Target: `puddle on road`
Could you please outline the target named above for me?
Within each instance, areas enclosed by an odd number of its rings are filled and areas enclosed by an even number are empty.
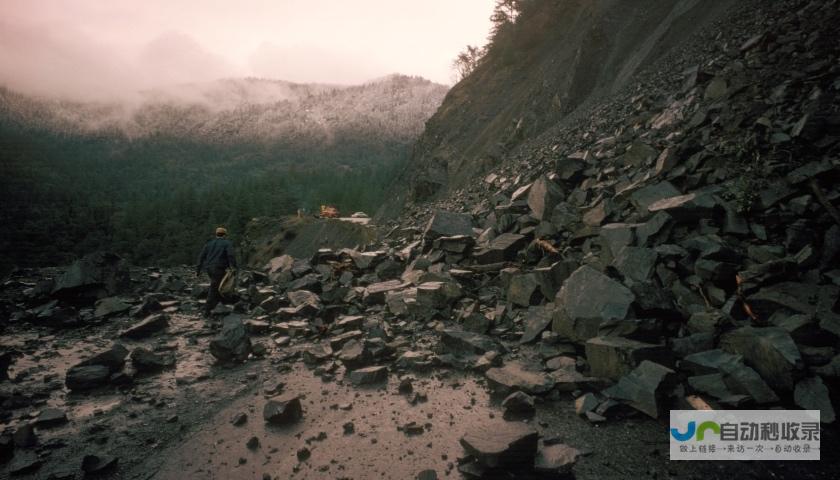
[[[166,455],[167,459],[154,478],[175,480],[189,477],[215,479],[254,479],[267,473],[274,479],[297,478],[412,478],[423,469],[434,469],[443,478],[450,469],[453,476],[461,476],[454,470],[457,457],[464,454],[458,440],[471,425],[485,422],[499,411],[492,409],[490,396],[475,380],[454,375],[443,378],[415,376],[414,388],[427,394],[428,402],[411,405],[407,396],[398,394],[398,375],[391,374],[386,388],[360,388],[333,382],[323,382],[301,364],[296,364],[292,372],[283,374],[264,374],[262,380],[279,380],[287,383],[284,391],[303,395],[304,418],[297,424],[283,428],[267,427],[262,417],[262,409],[266,400],[260,391],[234,403],[219,413],[211,423]],[[397,428],[412,421],[425,426],[422,434],[408,436]],[[246,413],[249,419],[243,427],[232,426],[231,420],[237,413]],[[297,451],[304,447],[312,452],[306,461],[297,460]],[[246,444],[253,435],[259,439],[260,447],[251,451]],[[344,434],[344,426],[348,422],[354,423],[354,433]],[[307,444],[307,439],[319,436],[323,432],[327,437]],[[338,407],[343,404],[353,404],[348,411]]]

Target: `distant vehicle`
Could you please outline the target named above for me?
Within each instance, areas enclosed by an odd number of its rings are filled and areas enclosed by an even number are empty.
[[[340,215],[339,211],[336,207],[327,205],[320,205],[320,212],[319,216],[322,218],[338,218]]]
[[[351,218],[370,218],[366,213],[362,212],[356,212],[351,215]]]

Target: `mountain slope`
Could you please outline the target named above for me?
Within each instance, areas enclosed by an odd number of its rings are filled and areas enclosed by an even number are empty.
[[[724,16],[734,1],[703,2],[695,0],[664,2],[653,0],[627,2],[618,0],[594,2],[574,0],[532,2],[522,13],[508,38],[498,38],[484,61],[472,74],[454,86],[416,144],[413,156],[402,178],[412,186],[396,203],[397,207],[403,200],[422,201],[443,195],[496,165],[525,139],[535,137],[558,122],[566,121],[584,105],[617,91],[629,84],[635,75],[690,40],[694,34]]]

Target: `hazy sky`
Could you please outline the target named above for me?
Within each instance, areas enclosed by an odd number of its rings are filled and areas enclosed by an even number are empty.
[[[484,45],[489,29],[493,0],[59,0],[0,0],[0,84],[29,93],[90,97],[117,94],[155,86],[230,77],[255,76],[293,81],[354,84],[393,73],[419,75],[441,83],[452,83],[451,61],[466,44]]]

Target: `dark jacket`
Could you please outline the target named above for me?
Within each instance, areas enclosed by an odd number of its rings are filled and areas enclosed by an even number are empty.
[[[217,237],[207,242],[202,250],[197,267],[197,274],[204,270],[224,269],[230,267],[235,268],[237,266],[232,243],[225,238]]]

